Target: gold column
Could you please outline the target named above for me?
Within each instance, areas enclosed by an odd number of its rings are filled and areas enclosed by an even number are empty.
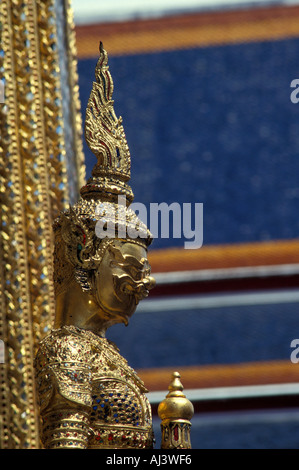
[[[5,84],[5,103],[0,105],[0,262],[0,337],[5,343],[5,363],[0,365],[0,412],[1,432],[0,441],[2,448],[39,448],[39,423],[36,405],[33,363],[36,346],[51,327],[54,316],[54,291],[52,277],[52,256],[53,250],[52,221],[70,202],[70,194],[77,192],[84,183],[84,160],[81,141],[81,129],[73,29],[71,12],[67,0],[0,0],[0,78]],[[58,42],[56,13],[58,4],[64,10],[64,37],[68,83],[62,81],[61,68],[61,52],[64,46]],[[72,119],[67,121],[63,107],[64,93],[67,89]],[[71,143],[66,151],[66,129],[71,127]],[[75,184],[68,183],[70,167],[77,177]]]

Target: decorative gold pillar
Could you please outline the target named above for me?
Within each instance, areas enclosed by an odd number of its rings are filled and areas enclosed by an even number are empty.
[[[53,246],[52,223],[58,212],[65,209],[84,182],[84,162],[81,139],[81,130],[72,17],[68,2],[63,0],[0,0],[0,80],[5,83],[5,95],[4,104],[0,104],[0,311],[0,337],[5,343],[5,363],[0,365],[1,446],[6,449],[39,448],[39,423],[36,405],[33,364],[36,346],[51,327],[54,316],[54,291],[52,277],[52,262]]]
[[[158,410],[158,414],[161,420],[161,430],[162,434],[161,447],[163,449],[190,449],[191,447],[190,433],[191,423],[190,421],[194,413],[194,409],[192,404],[183,393],[183,386],[180,380],[180,375],[178,372],[174,372],[172,381],[168,388],[169,392],[164,400],[159,405]]]

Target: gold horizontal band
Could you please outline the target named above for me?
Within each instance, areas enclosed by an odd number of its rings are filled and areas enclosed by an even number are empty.
[[[185,389],[194,389],[233,386],[293,383],[299,382],[299,369],[298,365],[286,360],[279,361],[259,362],[225,365],[191,366],[178,367],[183,385]],[[175,370],[175,365],[174,367],[146,369],[140,369],[137,372],[146,385],[150,392],[157,391],[167,390],[169,383],[169,379]]]
[[[261,8],[229,12],[201,13],[150,20],[145,20],[117,23],[89,25],[81,25],[76,27],[78,58],[96,57],[98,53],[97,47],[100,38],[111,56],[130,54],[148,53],[189,48],[262,41],[276,40],[295,37],[299,37],[299,7],[284,7]]]
[[[264,266],[284,264],[294,264],[299,263],[299,240],[296,239],[292,240],[283,240],[225,245],[208,245],[198,249],[171,248],[158,250],[149,250],[148,258],[152,268],[153,273],[191,270],[210,269],[239,267],[252,266]]]

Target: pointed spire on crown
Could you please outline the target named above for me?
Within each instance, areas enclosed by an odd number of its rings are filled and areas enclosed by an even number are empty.
[[[96,80],[93,85],[88,102],[86,111],[85,128],[85,139],[90,149],[97,158],[97,162],[92,171],[92,175],[85,186],[81,189],[81,196],[85,199],[91,199],[105,201],[116,202],[119,195],[125,196],[128,204],[132,202],[134,197],[131,187],[127,183],[130,179],[130,168],[131,164],[130,153],[122,123],[122,117],[117,118],[114,109],[114,102],[112,99],[113,90],[114,86],[108,65],[108,55],[103,46],[102,42],[100,42],[100,56],[96,65],[95,76]]]

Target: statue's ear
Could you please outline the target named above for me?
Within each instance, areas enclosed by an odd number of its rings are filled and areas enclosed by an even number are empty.
[[[93,248],[92,239],[87,228],[81,221],[79,221],[75,213],[71,207],[68,214],[62,214],[61,234],[62,238],[65,243],[66,257],[73,266],[78,267],[87,268],[88,262],[90,258],[92,249]]]

